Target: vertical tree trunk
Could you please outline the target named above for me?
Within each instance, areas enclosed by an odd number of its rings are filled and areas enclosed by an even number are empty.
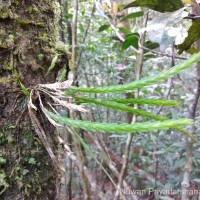
[[[57,0],[17,0],[13,1],[9,0],[0,1],[0,169],[0,199],[42,199],[56,199],[56,190],[55,183],[57,176],[47,153],[37,136],[31,124],[27,107],[27,97],[21,90],[20,81],[28,90],[41,83],[50,83],[55,81],[59,70],[62,68],[68,69],[67,47],[59,40],[59,24],[60,6]],[[48,123],[39,111],[35,114],[41,119],[41,123],[45,132],[49,137],[52,147],[55,142],[51,139],[54,129]],[[54,69],[51,73],[47,73],[52,61],[56,54],[59,54],[59,58]],[[36,103],[39,100],[35,99]]]
[[[186,138],[186,150],[185,154],[186,160],[184,168],[184,171],[182,185],[182,195],[181,200],[189,200],[188,194],[187,190],[190,190],[190,184],[192,172],[193,158],[193,141],[190,139],[192,138]],[[198,103],[200,96],[200,63],[199,61],[196,65],[196,74],[197,86],[195,96],[192,104],[189,110],[189,118],[195,120],[196,115],[196,111]],[[200,15],[200,9],[198,5],[194,5],[192,9],[193,13],[194,14],[198,16]],[[191,125],[189,130],[192,135],[195,133],[195,124]],[[200,50],[200,40],[196,41],[196,48],[199,52]]]

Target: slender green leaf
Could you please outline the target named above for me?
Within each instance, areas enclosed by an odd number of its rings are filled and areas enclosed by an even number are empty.
[[[129,106],[127,106],[123,104],[116,102],[108,100],[95,99],[93,98],[80,97],[76,99],[78,99],[88,103],[93,103],[97,105],[100,105],[105,107],[110,108],[117,110],[121,110],[122,111],[127,112],[141,116],[152,119],[157,120],[166,120],[161,116],[152,114],[151,112],[144,111],[139,109],[135,109]]]
[[[61,68],[63,69],[59,70],[56,78],[56,81],[61,82],[65,80],[66,80],[67,69],[65,68]]]
[[[117,104],[112,101],[108,100],[95,99],[82,97],[73,97],[81,103],[94,103],[97,105],[101,105],[110,108],[118,110],[121,110],[125,112],[129,112],[135,114],[146,117],[156,120],[162,121],[167,119],[161,116],[155,115],[149,112],[144,111],[137,109],[133,109],[132,107],[121,105],[123,104]],[[197,138],[192,135],[186,131],[180,128],[180,127],[173,128],[180,132],[181,132],[191,138],[196,142],[200,144],[200,143]],[[115,99],[121,103],[130,102],[128,103],[133,103],[134,100],[139,103],[140,101],[140,99]],[[144,100],[142,99],[143,102],[148,104],[149,103],[154,103],[155,106],[158,102],[158,100],[153,100],[153,102],[150,101],[152,100]],[[167,106],[167,101],[165,100],[159,100],[160,104],[159,105]],[[179,103],[175,101],[168,101],[174,104],[172,105],[176,105]]]
[[[148,41],[144,43],[146,44],[144,46],[149,49],[151,50],[159,47],[159,43],[151,42],[152,41]],[[146,50],[144,52],[146,53],[150,51]]]
[[[198,40],[199,38],[200,40],[200,33],[199,29],[200,25],[200,20],[198,19],[196,20],[192,20],[192,25],[189,29],[188,31],[188,35],[185,40],[182,44],[178,45],[179,50],[180,48],[179,53],[181,53],[185,50],[188,50],[194,42]]]
[[[6,163],[6,159],[1,156],[0,157],[0,164],[5,164]]]
[[[56,54],[54,58],[52,60],[50,67],[48,69],[48,73],[50,73],[54,68],[58,59],[59,54]]]
[[[180,158],[182,159],[177,160],[174,165],[174,169],[181,168],[181,170],[184,166],[186,161],[185,162],[185,158]]]
[[[144,12],[143,11],[139,11],[137,12],[131,13],[122,18],[121,21],[134,18],[140,17],[144,15]]]
[[[111,176],[108,172],[98,160],[97,158],[92,151],[89,146],[83,139],[83,137],[82,139],[78,133],[77,135],[77,133],[74,129],[70,129],[72,130],[72,132],[78,140],[89,154],[102,169],[111,181],[116,188],[117,188],[117,186]]]
[[[147,7],[153,10],[155,10],[161,12],[172,12],[177,10],[183,7],[184,6],[181,0],[135,0],[124,7],[124,8],[137,7]]]
[[[146,54],[145,53],[144,58],[145,61],[151,58],[157,58],[155,54]]]
[[[19,81],[22,91],[24,94],[25,95],[28,97],[30,97],[30,94],[26,87],[20,82]]]
[[[150,99],[133,99],[130,98],[126,99],[109,99],[110,101],[114,101],[119,103],[130,104],[147,104],[151,105],[164,106],[177,106],[180,104],[176,101],[172,100],[166,100]]]
[[[98,30],[98,32],[101,32],[108,29],[110,26],[111,25],[106,24],[104,25],[102,25]]]
[[[101,123],[95,122],[76,120],[64,117],[62,117],[51,112],[48,112],[48,115],[54,120],[59,123],[63,125],[66,125],[70,127],[74,127],[79,128],[90,131],[97,132],[121,133],[125,133],[132,132],[130,133],[143,132],[148,132],[152,131],[163,130],[171,128],[175,128],[177,127],[190,125],[193,121],[190,119],[184,119],[186,118],[175,120],[168,120],[160,122],[147,122],[143,123],[125,124],[105,123]]]
[[[122,45],[122,50],[124,50],[131,46],[136,47],[134,48],[138,49],[138,43],[139,39],[137,35],[135,34],[131,34],[129,35],[128,35]]]
[[[195,137],[188,132],[178,127],[179,128],[176,128],[174,129],[181,132],[192,139],[193,141],[198,143],[199,145],[200,143],[200,141]]]
[[[173,76],[192,66],[195,63],[200,61],[200,51],[199,53],[192,55],[188,60],[184,61],[181,63],[170,69],[160,73],[154,76],[141,79],[138,81],[133,82],[128,84],[112,86],[105,87],[87,88],[76,87],[72,87],[65,93],[68,95],[71,93],[79,92],[92,93],[114,93],[127,91],[132,90],[139,88],[143,88],[143,87],[158,83],[172,77]]]
[[[130,34],[130,29],[128,29],[124,27],[119,27],[120,32],[124,34],[125,35]]]

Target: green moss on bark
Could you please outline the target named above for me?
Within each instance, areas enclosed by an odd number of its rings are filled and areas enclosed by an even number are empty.
[[[0,179],[3,181],[0,184],[0,199],[29,199],[27,200],[36,199],[40,200],[47,199],[55,199],[56,193],[55,184],[57,177],[53,168],[52,163],[46,150],[40,141],[31,124],[27,108],[27,103],[26,98],[21,90],[19,81],[28,89],[42,83],[50,83],[55,81],[58,72],[65,66],[67,74],[68,68],[66,64],[69,58],[67,46],[60,41],[59,34],[60,29],[59,24],[60,7],[58,2],[49,0],[27,1],[22,1],[12,0],[8,2],[3,0],[0,4],[0,54],[1,58],[0,73],[0,114],[1,118],[0,123]],[[40,119],[44,129],[49,137],[48,141],[50,141],[52,149],[56,148],[53,138],[54,129],[50,127],[47,120],[42,115],[40,111],[35,114]],[[51,73],[47,74],[47,72],[52,60],[56,54],[60,55],[55,67]],[[38,104],[37,98],[34,103]]]

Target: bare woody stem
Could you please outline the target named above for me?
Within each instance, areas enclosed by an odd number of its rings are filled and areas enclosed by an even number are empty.
[[[79,171],[81,179],[83,189],[84,193],[85,200],[90,200],[90,188],[88,178],[84,170],[84,160],[85,160],[81,147],[81,145],[77,138],[72,133],[72,136],[76,151],[79,162]],[[80,1],[76,0],[74,2],[74,9],[72,25],[72,51],[71,64],[70,68],[73,74],[77,73],[77,68],[76,70],[77,64],[77,30],[78,16],[79,2]],[[70,115],[71,118],[74,118],[74,112],[71,112]]]
[[[190,185],[191,174],[192,170],[193,158],[193,141],[189,138],[187,136],[186,141],[186,155],[185,153],[186,160],[184,169],[183,180],[181,184],[182,186],[182,193],[181,200],[187,200],[189,199],[188,195],[187,190]],[[189,118],[195,120],[196,112],[196,110],[200,96],[200,63],[199,61],[196,65],[196,70],[197,70],[196,74],[197,78],[197,87],[196,92],[193,103],[191,107],[191,109],[189,109]],[[198,15],[200,15],[200,10],[199,6],[195,6],[192,8],[193,14]],[[195,130],[195,128],[194,123],[192,124],[190,128],[190,134],[194,134]],[[200,50],[200,41],[199,39],[196,43],[196,46],[197,50]]]
[[[82,44],[84,44],[86,40],[90,26],[91,25],[91,21],[95,11],[95,4],[93,4],[93,6],[90,17],[89,21],[86,27],[86,28],[82,42]],[[77,63],[77,69],[79,67],[83,53],[82,49],[79,54],[79,57]]]
[[[129,133],[126,141],[125,152],[123,158],[124,156],[124,159],[121,171],[119,176],[118,185],[118,189],[115,194],[115,200],[116,200],[119,198],[120,192],[121,191],[119,191],[122,185],[124,177],[127,167],[128,163],[128,159],[130,152],[130,148],[133,137],[133,136],[134,135]],[[140,52],[137,56],[137,60],[135,68],[135,72],[136,76],[135,81],[140,80],[143,65],[144,53],[144,48],[143,50],[141,47]],[[145,31],[141,37],[140,44],[140,46],[144,46],[145,42],[145,39],[146,33]],[[144,27],[146,27],[148,19],[148,12],[147,10],[144,16]],[[136,89],[134,94],[134,98],[139,98],[139,89]],[[135,123],[137,121],[137,117],[138,116],[134,115],[132,117],[131,123]],[[138,109],[138,104],[134,104],[134,108],[137,109]]]
[[[75,0],[74,3],[74,11],[73,15],[72,28],[72,55],[71,60],[72,64],[71,69],[72,70],[74,71],[76,67],[76,63],[77,51],[77,30],[78,14],[78,6],[79,8],[78,0]]]

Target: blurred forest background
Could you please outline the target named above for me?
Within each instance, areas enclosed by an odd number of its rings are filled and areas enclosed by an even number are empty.
[[[60,0],[53,3],[47,1],[16,3],[12,1],[8,4],[0,1],[1,10],[0,15],[1,28],[0,35],[2,41],[0,47],[0,55],[2,61],[0,83],[1,89],[0,112],[1,116],[0,143],[0,198],[5,200],[14,199],[42,199],[79,200],[83,199],[100,200],[127,199],[140,200],[175,200],[200,199],[199,191],[200,173],[199,123],[200,67],[197,61],[191,62],[191,67],[174,76],[146,87],[142,87],[124,92],[89,92],[85,95],[77,96],[67,99],[69,112],[59,98],[56,112],[48,102],[52,93],[45,93],[48,83],[63,82],[70,87],[73,79],[74,88],[95,88],[119,85],[119,87],[169,70],[180,63],[185,62],[200,50],[200,8],[197,1],[189,1],[185,4],[179,0],[156,0],[152,1],[144,0],[131,1],[127,0]],[[159,121],[171,119],[189,118],[195,120],[193,124],[183,128],[185,132],[180,130],[178,124],[169,129],[159,128],[155,130],[135,131],[133,135],[128,131],[120,134],[99,129],[90,132],[86,127],[73,129],[66,127],[58,127],[55,132],[54,124],[43,106],[47,106],[64,118],[68,117],[84,121],[97,122],[101,124],[130,124]],[[36,27],[39,34],[45,27],[44,33],[38,35],[39,41],[33,51],[28,45],[32,44],[33,39],[37,40],[35,32],[29,40],[16,33],[20,30],[22,34],[31,32]],[[5,67],[5,53],[8,63],[16,62],[22,69]],[[7,23],[16,27],[15,32],[4,37],[9,28],[5,28]],[[20,9],[24,10],[27,16],[26,20],[16,16],[20,16]],[[46,29],[45,25],[39,24],[38,20],[44,20],[50,28]],[[17,94],[14,99],[8,95],[12,86],[12,94]],[[9,73],[12,73],[11,84],[7,82]],[[16,114],[15,118],[9,121],[12,112]],[[35,18],[38,13],[42,13],[42,17]],[[19,72],[19,76],[13,75],[15,70]],[[32,71],[25,70],[28,65]],[[9,111],[11,104],[14,111]],[[33,111],[34,105],[39,109]],[[61,86],[53,85],[55,89]],[[43,101],[45,94],[47,102]],[[14,106],[9,101],[16,102]]]

